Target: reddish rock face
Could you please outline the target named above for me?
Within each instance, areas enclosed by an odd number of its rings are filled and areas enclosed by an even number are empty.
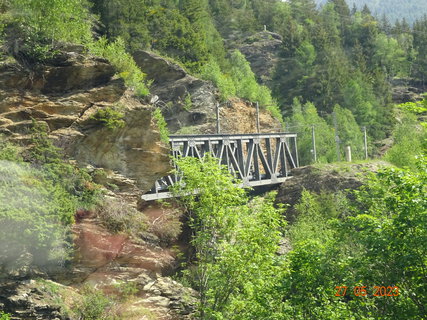
[[[169,270],[174,261],[174,257],[169,249],[164,249],[134,240],[123,234],[112,234],[100,225],[94,215],[86,212],[85,214],[79,212],[73,230],[75,237],[76,257],[79,264],[85,267],[95,268],[105,274],[110,272],[115,273],[118,268],[125,268],[133,273],[149,272],[153,272],[157,274],[162,274],[165,270]]]

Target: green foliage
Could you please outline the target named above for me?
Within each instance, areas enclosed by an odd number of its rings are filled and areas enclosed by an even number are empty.
[[[91,39],[91,24],[89,23],[90,17],[88,9],[89,3],[84,0],[73,0],[67,1],[61,0],[48,2],[41,0],[13,0],[10,4],[15,17],[19,23],[25,25],[29,32],[26,34],[34,33],[39,36],[43,36],[47,39],[79,43],[85,43]]]
[[[0,320],[10,320],[10,314],[5,313],[1,311],[0,312]]]
[[[422,115],[427,113],[427,99],[423,99],[422,101],[416,102],[409,102],[398,105],[398,108],[400,108],[414,114],[418,115]]]
[[[209,60],[201,69],[201,73],[200,75],[203,79],[211,81],[217,86],[220,92],[220,96],[222,101],[226,100],[230,97],[236,96],[236,89],[232,78],[228,75],[223,73],[218,63],[213,60]]]
[[[370,319],[394,318],[399,319],[423,319],[427,294],[425,286],[426,251],[425,240],[427,236],[424,226],[427,222],[427,203],[425,198],[427,166],[425,158],[421,157],[417,163],[418,171],[414,172],[392,168],[384,169],[376,175],[372,175],[366,185],[354,194],[355,202],[350,203],[343,194],[334,194],[322,193],[317,195],[304,191],[300,201],[296,208],[298,213],[296,222],[289,229],[292,250],[287,254],[288,268],[281,276],[282,286],[280,290],[285,303],[283,319],[366,319],[368,314]],[[400,295],[387,300],[382,297],[374,297],[374,286],[398,286]],[[356,297],[353,292],[354,287],[364,285],[367,290],[367,297]],[[345,297],[335,297],[336,286],[349,286]]]
[[[347,109],[341,108],[338,104],[333,109],[335,114],[337,125],[337,133],[339,137],[342,148],[343,149],[347,146],[350,146],[352,151],[352,158],[355,160],[360,160],[364,159],[364,139],[363,134],[360,129],[351,111]],[[344,160],[345,156],[344,150],[342,150],[341,150],[341,156]]]
[[[256,198],[247,205],[248,199],[244,190],[235,185],[234,178],[228,173],[226,168],[218,166],[216,159],[208,155],[201,160],[190,158],[177,159],[177,164],[185,182],[175,187],[175,192],[181,196],[182,202],[189,215],[189,224],[192,229],[191,243],[195,250],[194,264],[183,275],[200,293],[199,319],[245,319],[249,315],[253,317],[252,311],[258,308],[260,313],[266,309],[258,300],[259,295],[269,290],[281,266],[276,263],[281,223],[280,210],[273,208],[274,193],[264,199]]]
[[[416,167],[415,156],[416,156],[427,150],[427,129],[419,124],[419,123],[414,115],[407,112],[402,114],[401,122],[396,127],[393,133],[394,144],[391,149],[388,150],[384,158],[397,166],[402,167],[406,166],[415,169]]]
[[[230,71],[224,74],[217,62],[211,60],[202,67],[201,72],[201,77],[214,83],[219,88],[222,101],[234,96],[247,99],[253,102],[259,102],[260,106],[266,109],[277,119],[281,121],[282,117],[280,110],[276,102],[272,97],[270,89],[265,86],[258,84],[252,71],[249,63],[241,53],[236,50],[231,55],[229,63],[230,63]]]
[[[17,146],[7,141],[1,136],[0,137],[0,160],[9,161],[18,161],[18,162],[22,161],[22,158],[20,154],[21,153],[21,149]]]
[[[74,313],[82,320],[112,320],[115,318],[111,314],[110,309],[114,302],[101,291],[87,286],[83,288],[83,289],[82,295],[83,293],[82,301],[73,308]]]
[[[183,104],[183,106],[184,110],[189,111],[192,109],[193,105],[192,106],[191,94],[188,93],[185,97]]]
[[[63,263],[68,257],[70,244],[69,239],[70,231],[69,226],[73,223],[75,210],[80,207],[89,207],[95,203],[99,192],[96,186],[92,184],[90,177],[83,171],[63,161],[58,150],[49,141],[46,132],[36,123],[32,138],[32,145],[23,157],[29,162],[24,162],[18,152],[19,149],[6,142],[0,143],[0,177],[0,223],[2,231],[0,235],[1,248],[0,253],[3,263],[9,263],[15,260],[23,253],[27,252],[33,254],[33,264],[42,266],[54,263]]]
[[[345,230],[360,230],[357,234],[357,241],[364,249],[364,266],[370,266],[369,271],[362,268],[355,272],[369,272],[361,276],[370,281],[394,284],[401,287],[402,295],[394,301],[387,302],[384,315],[393,316],[405,314],[405,316],[415,319],[421,319],[425,313],[424,307],[427,302],[427,293],[425,285],[425,271],[427,266],[425,242],[427,238],[427,232],[425,226],[427,222],[427,202],[425,197],[427,181],[427,163],[425,157],[420,157],[417,162],[418,172],[396,169],[385,169],[379,173],[377,177],[373,177],[367,187],[362,189],[358,196],[361,208],[365,208],[364,213],[353,217],[349,217]],[[352,239],[356,235],[350,232],[346,234]],[[385,306],[386,302],[378,301],[377,304]]]
[[[162,114],[160,109],[155,109],[152,114],[153,118],[156,122],[157,125],[159,129],[160,134],[160,138],[164,143],[169,144],[169,131],[167,127],[167,124]]]
[[[288,131],[298,133],[298,144],[300,163],[304,165],[312,163],[314,159],[312,140],[312,126],[314,126],[316,142],[316,149],[318,157],[318,162],[322,163],[336,161],[336,154],[334,132],[333,128],[328,125],[327,122],[318,115],[316,107],[311,103],[307,103],[302,106],[299,100],[295,99],[292,107],[293,111],[292,117],[285,119],[286,126]]]
[[[101,123],[104,126],[110,129],[114,129],[123,128],[125,125],[125,121],[123,120],[124,116],[124,113],[117,107],[114,108],[110,107],[104,107],[106,108],[98,109],[95,114],[91,116],[91,119]]]
[[[138,292],[139,291],[136,282],[129,281],[127,282],[121,282],[117,284],[114,285],[115,289],[119,291],[120,300],[125,301],[135,296]]]
[[[139,69],[131,55],[126,52],[125,43],[121,38],[117,38],[114,42],[110,42],[104,37],[90,45],[90,51],[94,54],[106,58],[115,67],[118,72],[120,77],[124,80],[127,86],[134,90],[135,95],[139,97],[143,97],[149,94],[149,90],[144,80],[146,75]]]
[[[230,61],[231,66],[230,75],[234,82],[236,88],[236,92],[237,96],[247,99],[251,101],[258,101],[260,105],[265,107],[275,105],[275,101],[273,101],[270,91],[267,87],[259,85],[256,80],[254,74],[251,69],[249,62],[245,58],[240,52],[236,50],[231,54]]]
[[[15,0],[10,2],[10,11],[14,20],[14,33],[16,30],[24,42],[20,48],[34,61],[42,61],[55,55],[54,47],[55,41],[85,44],[91,41],[92,36],[91,27],[91,16],[88,9],[90,4],[85,0],[65,0],[51,1],[47,2],[43,0]]]

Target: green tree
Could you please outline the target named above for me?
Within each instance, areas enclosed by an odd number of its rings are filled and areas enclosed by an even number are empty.
[[[347,109],[342,108],[336,104],[333,111],[335,114],[337,125],[338,135],[340,139],[340,143],[342,147],[341,153],[342,153],[341,157],[344,159],[344,147],[350,146],[352,151],[352,158],[356,160],[359,159],[359,160],[364,159],[364,155],[363,134],[360,129],[351,111]]]
[[[250,202],[245,191],[237,186],[235,180],[224,167],[219,167],[216,159],[208,155],[201,160],[189,157],[176,160],[184,181],[175,191],[180,195],[189,217],[189,224],[192,229],[191,243],[195,251],[194,264],[186,273],[186,277],[200,293],[199,318],[204,319],[250,319],[244,316],[250,310],[267,310],[260,302],[260,295],[273,285],[276,276],[280,271],[280,266],[276,263],[277,259],[276,253],[280,239],[280,229],[281,225],[280,210],[273,208],[274,194],[262,199],[256,199]],[[249,312],[249,316],[257,318],[257,314]]]
[[[89,12],[89,3],[85,0],[61,0],[55,1],[33,0],[15,0],[10,2],[10,9],[13,16],[16,21],[15,28],[10,32],[16,32],[21,35],[21,39],[17,43],[21,45],[15,50],[20,50],[36,61],[45,59],[51,55],[50,51],[55,41],[85,44],[92,41],[92,18]],[[16,54],[19,52],[12,52]]]
[[[309,102],[302,106],[298,99],[294,99],[294,102],[292,106],[293,112],[292,116],[284,120],[289,131],[296,132],[298,133],[299,156],[301,165],[313,163],[314,158],[312,140],[312,129],[314,126],[316,141],[316,149],[318,162],[331,162],[336,160],[334,133],[333,129],[328,125],[326,121],[319,116],[316,108],[313,104]]]
[[[426,255],[427,251],[426,243],[427,237],[427,231],[424,227],[427,223],[427,201],[425,196],[427,181],[427,165],[425,157],[421,157],[417,163],[418,171],[414,171],[391,168],[381,171],[377,176],[372,178],[368,184],[358,195],[359,207],[363,208],[363,212],[357,215],[349,217],[345,222],[343,230],[349,241],[357,241],[363,252],[363,256],[359,256],[359,267],[353,270],[357,278],[364,279],[366,284],[378,285],[377,282],[400,287],[400,295],[389,301],[379,300],[375,301],[377,308],[382,311],[382,315],[388,317],[421,319],[426,315],[427,293],[425,285],[427,265]],[[358,229],[357,233],[351,232]]]

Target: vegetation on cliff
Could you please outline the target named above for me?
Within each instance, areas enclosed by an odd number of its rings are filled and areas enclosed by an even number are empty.
[[[0,144],[0,169],[1,173],[0,184],[0,224],[1,228],[0,237],[0,267],[7,273],[17,268],[15,261],[22,256],[29,253],[33,265],[44,267],[58,267],[65,264],[72,254],[70,238],[70,226],[74,221],[74,214],[78,208],[89,208],[96,204],[99,188],[93,184],[89,175],[84,171],[64,161],[58,148],[54,147],[48,139],[45,128],[34,122],[31,145],[28,149],[21,149],[16,146],[2,140]]]

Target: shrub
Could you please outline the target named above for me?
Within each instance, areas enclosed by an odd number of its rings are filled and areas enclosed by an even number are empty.
[[[123,120],[124,116],[124,113],[120,111],[117,107],[113,108],[114,107],[104,107],[106,108],[98,109],[97,111],[93,116],[92,114],[91,119],[95,120],[101,123],[106,127],[110,129],[112,129],[123,128],[125,125],[125,121]]]
[[[201,160],[189,157],[178,159],[177,164],[184,179],[172,189],[178,194],[189,216],[188,223],[192,230],[191,243],[195,250],[194,265],[184,272],[186,279],[200,292],[199,319],[265,319],[273,302],[268,300],[268,307],[261,302],[262,298],[276,281],[281,268],[277,262],[276,255],[280,238],[281,218],[281,211],[273,207],[275,193],[270,194],[264,198],[257,198],[250,202],[245,191],[237,186],[235,179],[225,167],[218,166],[218,160],[208,154]]]
[[[91,22],[91,16],[88,9],[90,4],[85,0],[59,0],[55,1],[33,0],[15,0],[10,2],[10,9],[15,23],[10,32],[18,33],[21,39],[25,39],[20,48],[31,59],[35,61],[42,61],[55,55],[54,46],[57,41],[84,44],[92,41]]]
[[[152,114],[153,117],[159,129],[161,141],[162,141],[167,144],[169,144],[169,135],[170,135],[169,131],[167,127],[167,124],[162,114],[160,109],[155,109]]]
[[[82,289],[83,296],[81,301],[73,309],[76,315],[82,320],[110,320],[115,319],[110,314],[110,310],[113,306],[114,302],[101,291],[91,287],[87,286]]]
[[[405,113],[402,118],[401,122],[396,127],[393,133],[394,144],[391,149],[388,150],[384,158],[397,166],[402,167],[406,166],[415,169],[416,167],[416,161],[415,156],[425,152],[427,148],[427,129],[419,124],[415,116],[409,113]]]
[[[1,311],[0,312],[0,320],[10,320],[10,314],[5,313]]]
[[[249,62],[245,58],[237,49],[231,54],[230,61],[230,69],[229,73],[223,73],[218,63],[211,59],[201,69],[201,73],[200,75],[203,79],[212,81],[218,88],[220,92],[221,100],[225,101],[227,99],[234,96],[247,99],[254,102],[259,102],[260,106],[268,111],[276,118],[282,122],[282,116],[276,101],[272,97],[270,89],[257,83],[255,76],[251,69]]]
[[[201,72],[200,77],[206,80],[212,81],[218,88],[220,93],[220,97],[222,101],[224,101],[231,97],[236,96],[236,89],[233,81],[229,75],[222,73],[221,69],[218,63],[212,59],[211,59],[201,68]]]
[[[136,295],[139,291],[138,287],[136,282],[131,281],[127,281],[127,282],[124,281],[119,283],[114,285],[114,286],[118,291],[118,297],[121,301],[125,301],[128,300]]]
[[[191,98],[191,94],[188,93],[185,98],[183,102],[183,106],[184,110],[189,111],[191,110],[193,106]]]
[[[123,200],[118,199],[114,198],[106,198],[98,208],[97,211],[98,215],[101,220],[102,224],[112,232],[116,233],[121,232],[126,232],[130,234],[137,234],[148,229],[147,219],[144,214],[143,214],[134,208],[130,206]]]
[[[149,94],[149,90],[144,80],[145,79],[145,75],[136,64],[132,56],[126,52],[125,42],[120,38],[118,38],[113,42],[109,42],[104,36],[97,41],[90,45],[90,51],[94,54],[102,57],[110,61],[112,65],[116,68],[120,77],[124,80],[126,85],[134,90],[136,96],[143,97]]]

